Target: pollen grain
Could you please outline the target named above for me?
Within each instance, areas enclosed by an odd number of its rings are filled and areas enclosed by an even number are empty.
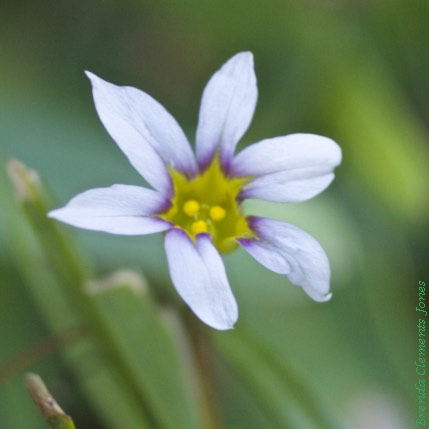
[[[196,235],[202,233],[207,233],[208,231],[208,226],[206,222],[202,220],[195,221],[197,222],[192,223],[191,227],[192,233]]]
[[[183,210],[185,214],[191,217],[195,216],[199,211],[200,209],[200,204],[195,200],[187,200],[183,206]]]
[[[226,214],[226,210],[222,207],[217,205],[210,208],[210,217],[213,221],[218,222],[224,219]]]

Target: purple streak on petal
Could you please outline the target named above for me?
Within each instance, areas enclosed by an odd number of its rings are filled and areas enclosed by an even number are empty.
[[[256,233],[254,234],[259,235],[258,232],[258,222],[259,222],[261,218],[257,216],[247,216],[246,219],[250,229],[251,229]]]
[[[199,167],[199,172],[202,173],[209,167],[214,157],[215,153],[215,151],[213,151],[213,153],[202,156],[200,158],[198,161]]]

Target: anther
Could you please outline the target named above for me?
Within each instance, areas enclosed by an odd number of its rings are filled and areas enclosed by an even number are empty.
[[[185,213],[187,215],[192,217],[198,213],[200,209],[200,205],[197,201],[193,200],[188,200],[183,206],[183,210]]]
[[[206,222],[202,220],[195,221],[197,222],[192,223],[191,228],[193,234],[195,235],[208,232],[208,226]]]
[[[212,220],[216,222],[220,221],[224,218],[226,214],[226,210],[222,207],[218,206],[214,206],[210,208],[210,216]]]

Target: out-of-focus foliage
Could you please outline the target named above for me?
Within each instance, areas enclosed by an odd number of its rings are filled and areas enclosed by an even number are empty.
[[[140,428],[199,427],[211,417],[218,427],[235,428],[321,427],[372,428],[375,421],[392,421],[399,428],[412,427],[418,414],[414,367],[418,349],[415,307],[418,301],[418,280],[429,282],[428,257],[429,113],[429,6],[427,2],[327,0],[322,1],[188,0],[177,2],[75,0],[67,2],[48,0],[0,1],[0,158],[18,158],[41,174],[57,201],[45,203],[56,207],[80,191],[114,183],[143,183],[102,127],[95,113],[85,68],[112,82],[139,87],[158,99],[178,120],[193,143],[201,92],[208,78],[224,61],[240,49],[254,52],[260,99],[253,122],[241,145],[267,137],[296,132],[313,132],[334,138],[342,146],[344,159],[329,190],[308,203],[281,205],[249,201],[246,212],[273,217],[300,226],[320,240],[331,258],[333,299],[325,304],[313,303],[283,278],[264,269],[240,250],[225,257],[231,284],[240,306],[240,319],[233,333],[215,333],[203,327],[202,355],[196,354],[178,315],[183,306],[176,300],[166,267],[161,236],[120,237],[56,226],[40,217],[35,230],[19,206],[3,168],[0,177],[0,428],[45,427],[23,388],[23,373],[30,371],[41,374],[60,403],[73,417],[77,428]],[[144,274],[147,281],[142,293],[120,286],[90,296],[72,283],[100,277],[125,267]],[[74,279],[63,259],[48,253],[58,234],[73,238],[71,254],[84,260],[82,271]],[[205,362],[212,379],[200,376],[201,361]],[[291,380],[298,380],[301,390],[290,388]]]

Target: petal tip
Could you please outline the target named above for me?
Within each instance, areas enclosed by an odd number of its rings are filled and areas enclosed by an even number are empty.
[[[331,300],[332,296],[333,296],[332,292],[320,293],[313,290],[309,291],[310,290],[304,290],[307,294],[311,298],[316,302],[321,303],[327,302],[327,301]]]
[[[234,64],[234,67],[239,66],[244,67],[244,72],[245,70],[248,74],[250,72],[252,82],[255,79],[253,75],[254,63],[254,57],[251,51],[244,51],[238,53],[231,58],[231,64]]]
[[[320,302],[326,302],[330,300],[331,300],[331,299],[333,295],[333,294],[334,293],[330,292],[328,293],[324,296]]]
[[[254,58],[253,53],[250,51],[242,51],[238,53],[237,52],[236,57],[240,57],[244,59],[249,62],[252,62],[253,64]]]
[[[93,73],[87,70],[84,71],[85,74],[91,81],[97,78],[97,76]]]
[[[233,324],[229,325],[215,326],[212,327],[220,331],[226,331],[235,329]]]
[[[220,331],[224,331],[231,330],[235,329],[235,323],[237,322],[238,318],[238,311],[231,317],[229,317],[221,321],[218,320],[209,322],[204,320],[203,321],[209,326]]]
[[[48,212],[47,212],[46,216],[51,219],[58,219],[58,212],[62,209],[54,209],[52,210]]]
[[[94,88],[100,86],[98,85],[104,82],[103,79],[102,79],[95,74],[87,70],[84,71],[85,74],[89,79],[90,80],[93,87]]]

